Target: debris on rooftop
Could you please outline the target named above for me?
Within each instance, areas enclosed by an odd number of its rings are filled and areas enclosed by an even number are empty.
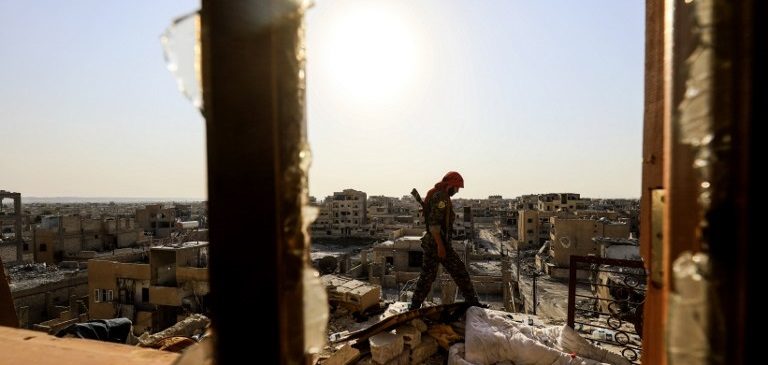
[[[197,338],[203,336],[210,324],[210,319],[202,314],[191,314],[191,315],[172,326],[162,331],[150,335],[147,331],[138,338],[138,345],[142,347],[147,347],[160,348],[157,343],[161,342],[166,343],[168,338],[178,337],[191,338]]]
[[[60,266],[43,263],[32,263],[13,266],[7,268],[9,280],[9,286],[12,292],[15,291],[39,286],[45,284],[59,281],[65,278],[80,275],[86,275],[86,271],[80,269],[85,268],[77,263],[64,261]]]
[[[354,364],[417,364],[426,363],[466,365],[477,364],[522,364],[543,365],[578,364],[582,365],[611,364],[629,365],[628,361],[610,350],[596,346],[566,325],[546,325],[539,321],[525,320],[525,315],[475,307],[467,308],[464,303],[426,307],[412,311],[405,310],[407,303],[398,302],[391,305],[380,317],[380,321],[357,331],[332,335],[328,353],[321,355],[319,363],[331,365]]]
[[[340,305],[354,312],[362,312],[374,307],[378,307],[379,302],[381,298],[381,288],[376,285],[370,285],[365,282],[338,275],[325,275],[321,278],[327,290],[329,302],[333,305]]]

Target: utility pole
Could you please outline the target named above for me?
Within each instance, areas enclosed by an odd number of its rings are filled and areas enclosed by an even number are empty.
[[[536,271],[534,271],[532,275],[533,283],[532,287],[533,295],[533,315],[537,315],[537,279],[538,275]]]
[[[517,252],[516,260],[517,266],[517,281],[519,284],[520,280],[520,262],[521,264],[520,252],[519,241],[518,241],[516,246],[518,247],[516,248]]]

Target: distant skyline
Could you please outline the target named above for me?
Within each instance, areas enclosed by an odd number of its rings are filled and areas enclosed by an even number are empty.
[[[307,119],[313,162],[310,172],[310,194],[320,199],[349,187],[373,195],[404,196],[414,187],[426,192],[448,169],[462,172],[467,185],[456,198],[480,198],[554,192],[572,192],[595,198],[637,198],[640,194],[643,83],[644,7],[642,1],[493,1],[317,0],[307,15]],[[0,119],[4,128],[0,143],[0,188],[32,197],[184,197],[206,200],[204,122],[198,111],[177,91],[174,79],[165,68],[159,36],[173,19],[199,8],[199,1],[100,2],[93,0],[16,2],[0,0]]]
[[[136,203],[169,202],[189,202],[202,201],[206,199],[201,199],[178,197],[164,197],[160,198],[146,197],[135,197],[131,198],[119,197],[34,197],[22,196],[22,201],[24,204],[35,203],[48,203],[52,204],[65,203],[96,203],[101,204],[113,202],[118,203]]]

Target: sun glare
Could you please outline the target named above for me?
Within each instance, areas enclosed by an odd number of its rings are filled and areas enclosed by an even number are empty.
[[[394,101],[408,92],[410,85],[417,73],[418,56],[417,37],[397,9],[386,7],[386,3],[376,6],[366,2],[365,4],[353,5],[335,19],[329,30],[322,65],[336,92],[346,99],[367,103],[385,103]]]

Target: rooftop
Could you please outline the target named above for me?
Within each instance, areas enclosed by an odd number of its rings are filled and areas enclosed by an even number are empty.
[[[190,242],[179,243],[175,243],[162,246],[157,246],[151,247],[151,250],[167,250],[169,251],[174,250],[187,249],[201,247],[205,247],[209,245],[209,241],[188,241]]]
[[[20,290],[29,289],[42,285],[57,282],[71,278],[76,277],[80,274],[84,276],[87,271],[81,270],[76,266],[71,268],[65,268],[54,265],[48,265],[44,263],[37,263],[35,264],[27,264],[10,267],[7,270],[9,274],[9,286],[12,292]]]

